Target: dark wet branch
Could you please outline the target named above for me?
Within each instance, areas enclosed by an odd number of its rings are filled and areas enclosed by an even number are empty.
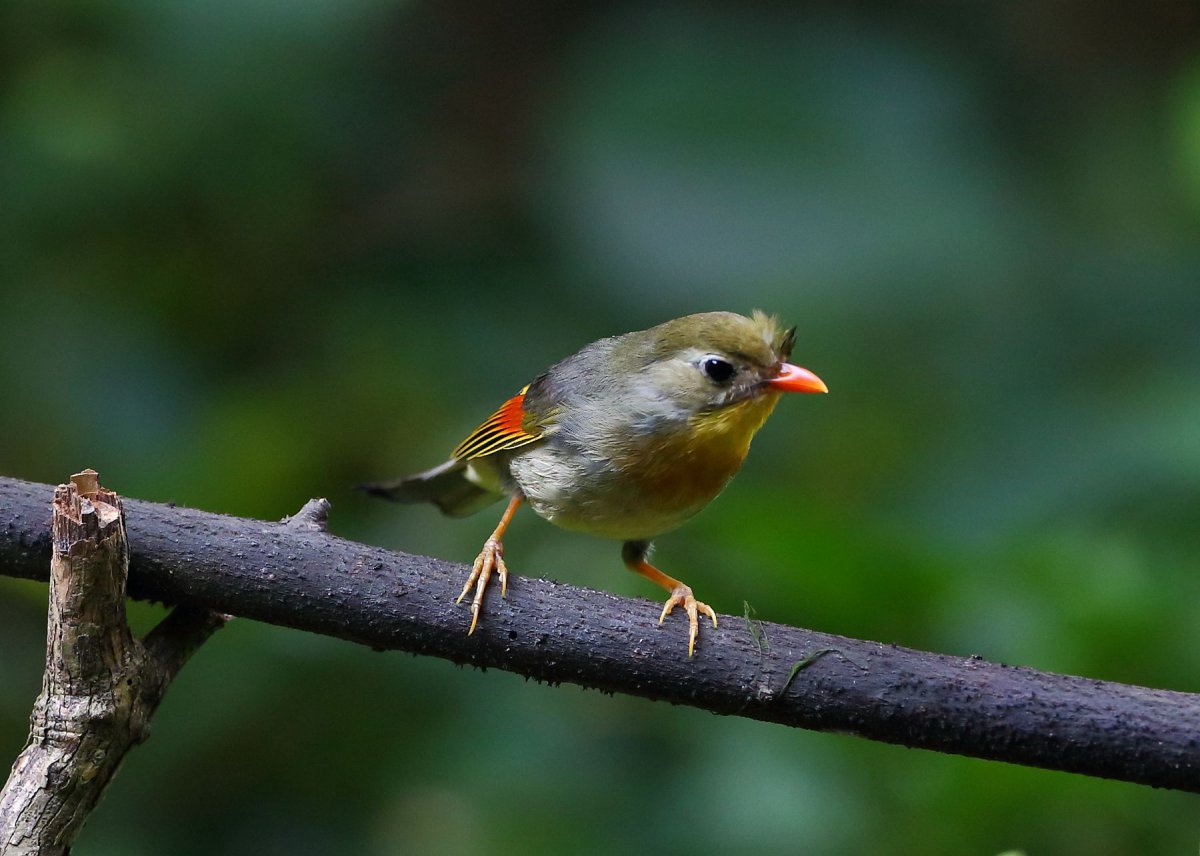
[[[695,658],[686,658],[680,618],[657,626],[658,604],[520,576],[511,581],[507,601],[491,590],[476,634],[466,636],[467,611],[452,604],[467,571],[464,565],[362,545],[327,534],[319,526],[269,523],[126,499],[130,552],[130,595],[231,614],[346,639],[376,648],[435,655],[456,662],[504,669],[544,681],[572,683],[799,727],[843,732],[902,745],[1200,792],[1200,696],[1072,677],[840,637],[722,615],[719,629],[704,628]],[[0,478],[0,573],[45,580],[49,555],[48,486]]]

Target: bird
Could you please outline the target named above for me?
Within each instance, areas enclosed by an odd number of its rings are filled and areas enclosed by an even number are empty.
[[[692,588],[648,562],[653,539],[680,526],[710,503],[740,468],[754,437],[785,392],[827,393],[826,384],[813,372],[790,363],[797,328],[784,329],[775,318],[756,309],[750,316],[729,312],[705,312],[677,318],[647,329],[599,339],[557,363],[523,387],[461,441],[443,464],[403,478],[360,485],[367,494],[403,503],[431,502],[447,515],[462,518],[506,498],[506,509],[476,558],[456,603],[460,604],[473,590],[469,635],[475,631],[491,578],[498,575],[502,596],[506,596],[509,570],[504,558],[503,535],[523,503],[547,521],[562,528],[621,541],[624,565],[669,592],[658,624],[680,606],[688,617],[688,657],[694,656],[701,614],[717,625],[714,609],[695,598]]]

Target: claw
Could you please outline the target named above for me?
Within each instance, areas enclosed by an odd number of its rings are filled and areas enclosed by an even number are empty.
[[[507,593],[508,570],[503,558],[503,546],[501,539],[512,518],[524,498],[519,492],[510,499],[505,511],[492,534],[487,540],[472,566],[471,572],[462,590],[455,603],[460,604],[474,585],[475,593],[471,603],[472,618],[468,634],[474,633],[480,614],[484,595],[493,571],[499,574],[503,598]]]
[[[484,595],[493,572],[498,573],[502,587],[502,596],[506,596],[508,570],[503,558],[503,545],[499,539],[489,538],[472,565],[472,571],[455,603],[460,604],[474,585],[475,593],[470,605],[472,617],[468,635],[472,634],[476,627],[481,610]]]
[[[665,619],[673,610],[675,606],[683,606],[687,614],[689,622],[689,657],[693,656],[695,644],[698,634],[698,614],[703,614],[712,619],[714,629],[717,625],[717,618],[715,613],[710,606],[696,600],[690,587],[681,584],[672,590],[671,596],[667,600],[660,615],[659,624],[661,625]]]

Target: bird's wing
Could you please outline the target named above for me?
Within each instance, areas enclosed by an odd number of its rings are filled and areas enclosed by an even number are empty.
[[[526,410],[525,397],[531,385],[527,385],[507,401],[490,417],[467,436],[453,451],[452,458],[459,460],[469,460],[486,456],[501,451],[515,449],[543,439],[548,427]]]

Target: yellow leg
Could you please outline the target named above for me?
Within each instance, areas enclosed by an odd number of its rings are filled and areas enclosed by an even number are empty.
[[[622,555],[623,561],[629,569],[655,583],[670,592],[670,596],[667,600],[660,615],[659,623],[662,624],[667,615],[671,613],[675,606],[683,606],[689,618],[689,657],[693,656],[698,632],[698,615],[703,614],[712,619],[714,629],[717,625],[717,619],[714,611],[706,604],[696,600],[690,587],[666,574],[649,563],[645,557],[650,545],[646,542],[628,542],[623,546]]]
[[[472,619],[467,635],[471,635],[476,627],[486,589],[493,571],[498,572],[502,588],[502,597],[506,595],[508,570],[503,558],[503,550],[502,537],[522,501],[522,496],[518,494],[511,498],[498,524],[474,562],[471,573],[455,603],[461,603],[473,586],[477,589],[471,603]]]

